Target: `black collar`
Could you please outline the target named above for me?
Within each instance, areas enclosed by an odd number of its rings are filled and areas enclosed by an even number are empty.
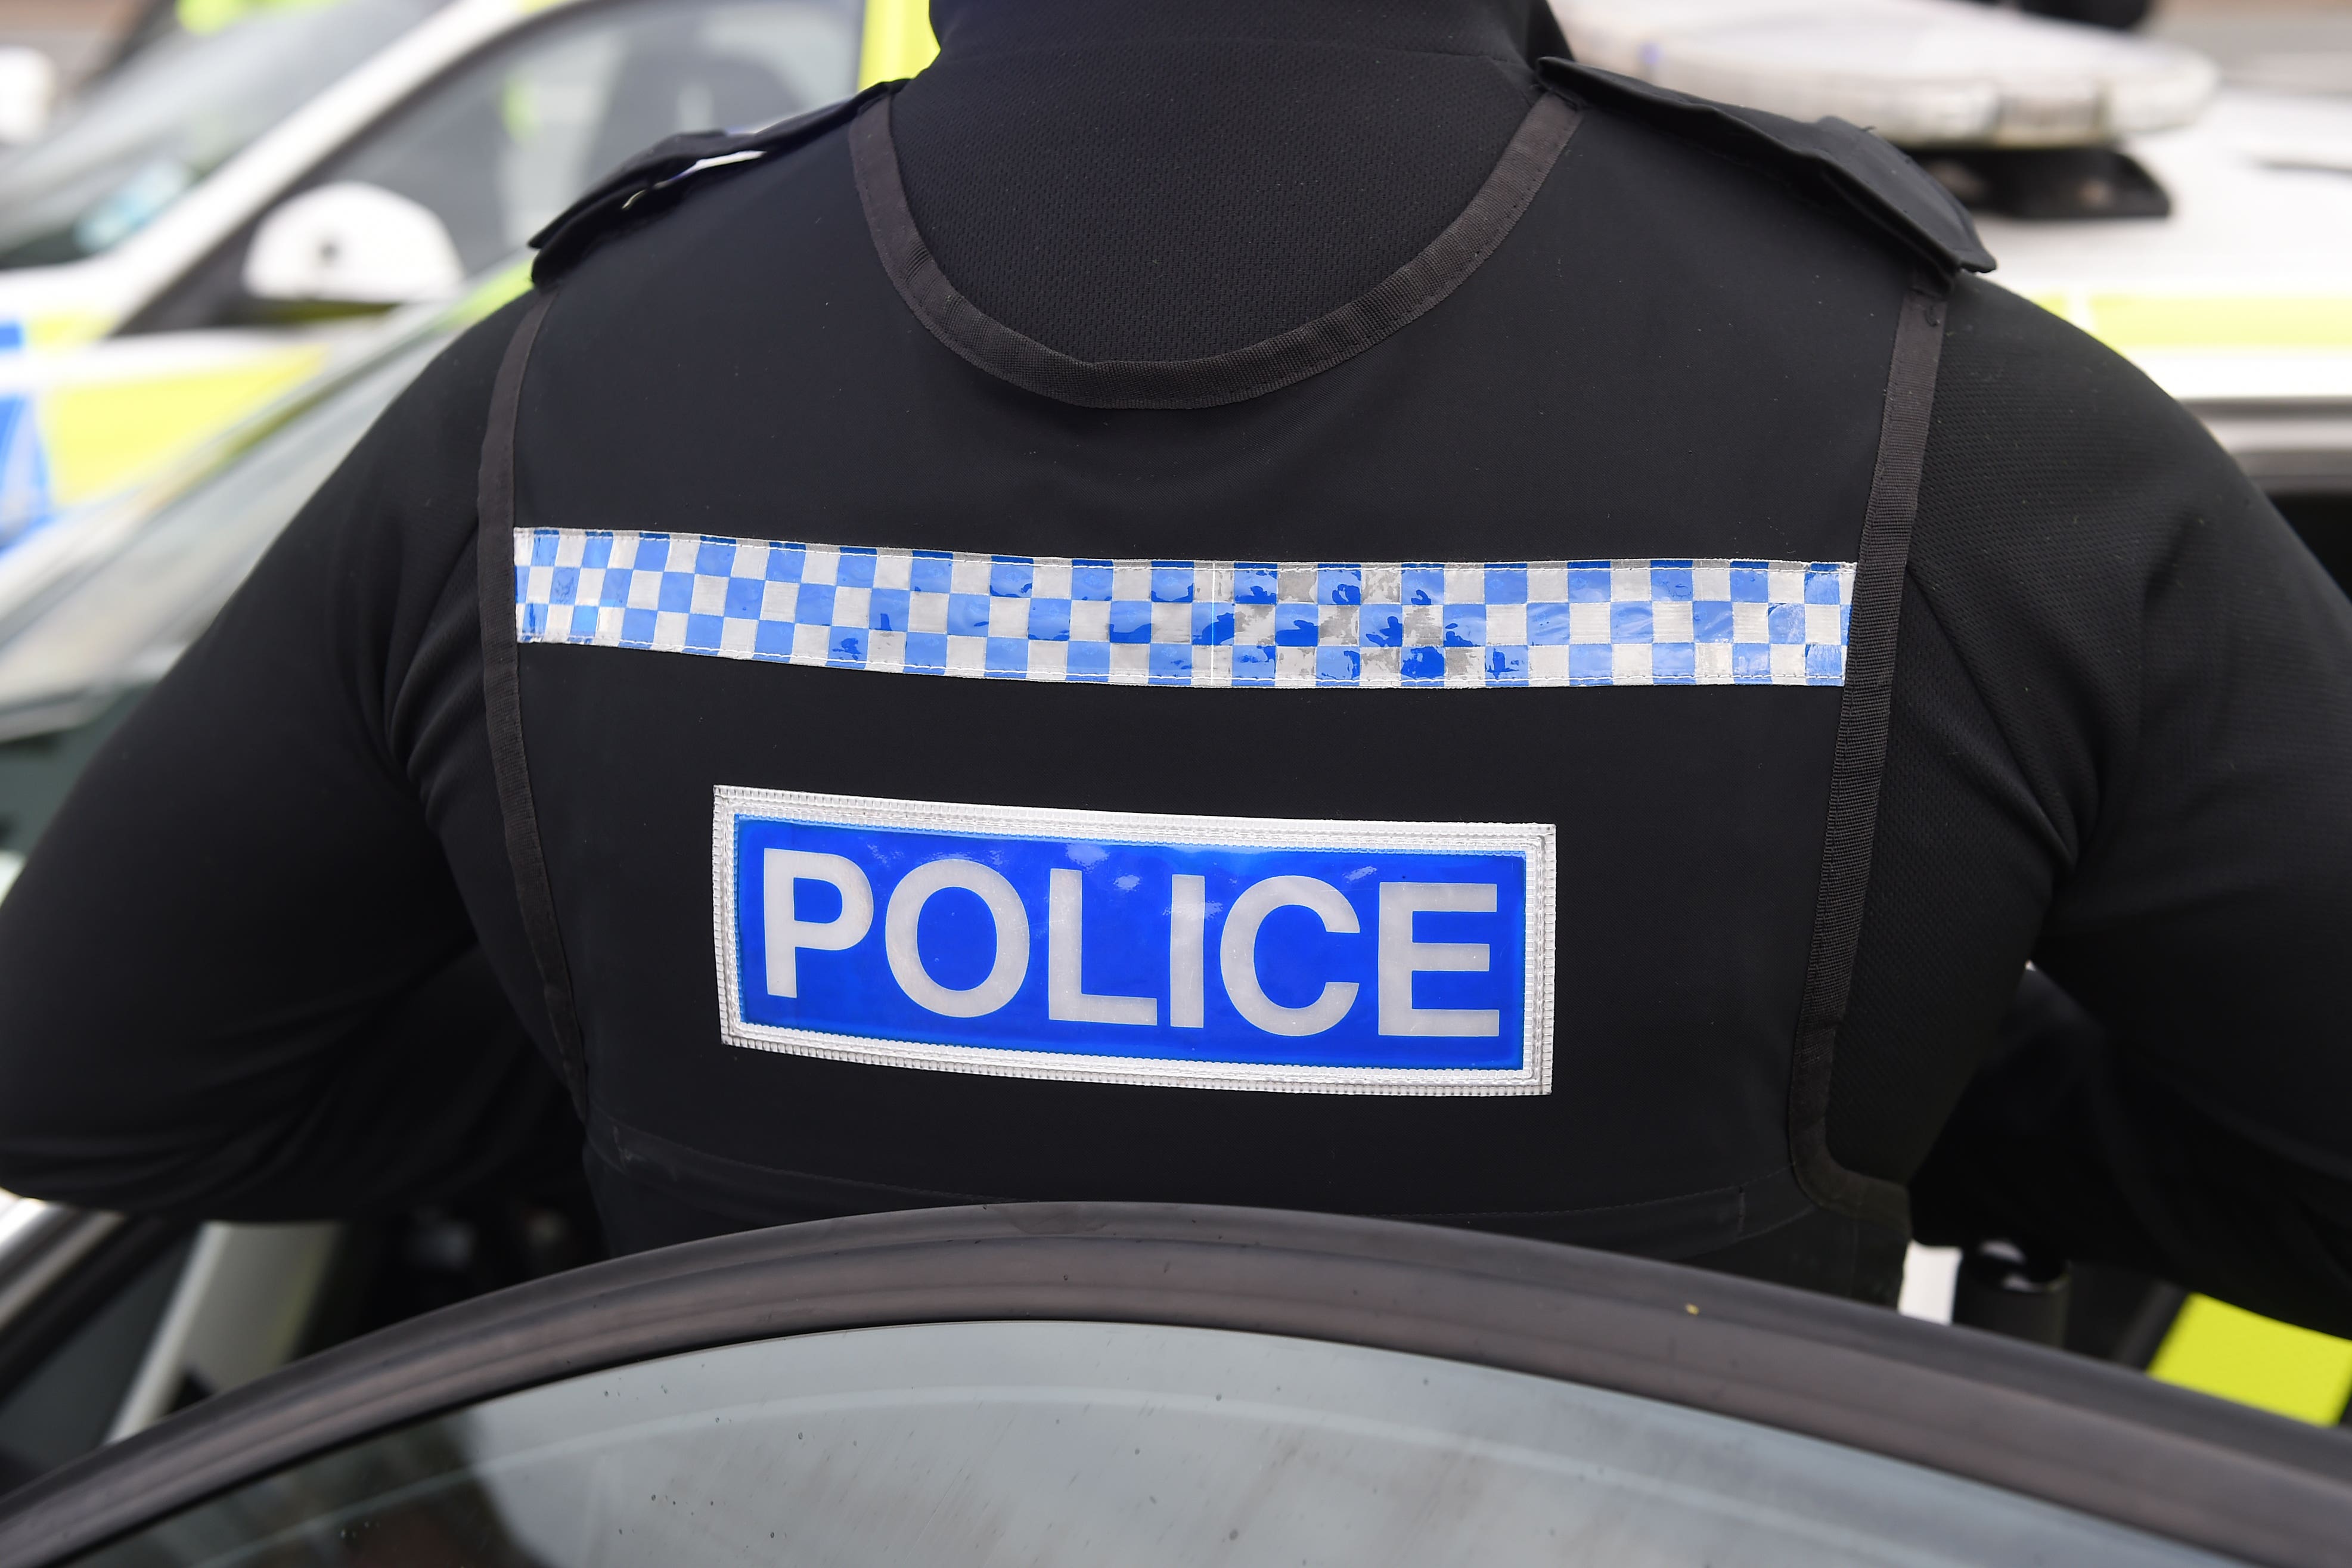
[[[1329,40],[1359,47],[1526,60],[1568,52],[1547,0],[931,0],[931,19],[946,58],[1185,38]]]

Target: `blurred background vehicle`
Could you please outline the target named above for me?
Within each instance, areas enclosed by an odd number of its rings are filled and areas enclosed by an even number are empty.
[[[100,72],[44,136],[0,159],[0,547],[71,506],[119,490],[210,434],[335,362],[362,322],[396,305],[452,298],[465,279],[509,256],[598,173],[676,130],[761,123],[835,100],[892,64],[907,0],[173,0],[145,12],[118,60]]]
[[[934,46],[917,0],[173,0],[119,12],[106,47],[46,53],[58,82],[88,82],[47,138],[0,162],[0,894],[92,751],[186,645],[364,427],[451,336],[523,287],[520,242],[606,166],[672,130],[772,120],[921,67]],[[1710,89],[1803,112],[1872,117],[1865,95],[1931,97],[1944,130],[1917,152],[1977,205],[2006,282],[2108,339],[2202,413],[2339,577],[2352,575],[2352,0],[2271,15],[2176,0],[2150,26],[2194,53],[1931,0],[1556,0],[1589,56],[1675,85],[1673,39],[1712,41]],[[0,1483],[25,1476],[353,1331],[597,1255],[593,1217],[575,1191],[558,1190],[376,1223],[310,1228],[174,1227],[0,1202]],[[2082,1270],[2063,1337],[2077,1350],[2322,1424],[2339,1420],[2352,1394],[2352,1347],[2151,1282]],[[1906,1310],[1937,1319],[2047,1291],[2032,1260],[1916,1253]],[[2128,26],[2137,0],[2052,0],[2032,7]],[[1885,27],[1907,11],[1933,37],[1976,41],[1904,52]],[[2036,94],[2017,93],[2019,36],[2048,46]],[[1834,24],[1860,16],[1881,31],[1858,55]],[[280,75],[220,97],[221,85],[268,58]],[[0,121],[5,115],[9,4],[0,0]],[[2109,86],[2136,79],[2138,107],[2118,113]]]

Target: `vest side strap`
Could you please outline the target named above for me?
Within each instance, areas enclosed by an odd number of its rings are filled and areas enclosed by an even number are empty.
[[[1870,873],[1889,721],[1901,602],[1943,340],[1948,289],[1940,279],[1916,277],[1903,302],[1895,337],[1877,460],[1863,528],[1812,938],[1791,1066],[1789,1113],[1790,1149],[1798,1180],[1815,1203],[1836,1213],[1909,1233],[1908,1191],[1898,1184],[1849,1171],[1836,1162],[1828,1146],[1826,1125],[1837,1037],[1845,1020]]]
[[[1537,99],[1475,197],[1434,241],[1368,293],[1297,328],[1223,354],[1179,361],[1081,361],[1038,342],[982,311],[946,277],[917,227],[908,204],[891,131],[892,99],[881,96],[860,111],[847,132],[856,183],[871,235],[885,270],[907,306],[941,344],[983,371],[1037,394],[1078,406],[1125,409],[1192,409],[1246,401],[1318,374],[1381,342],[1448,298],[1501,245],[1538,192],[1580,120],[1581,111],[1549,89]]]
[[[520,392],[530,351],[555,296],[544,289],[514,330],[496,379],[484,442],[478,491],[478,577],[486,721],[507,848],[525,934],[540,977],[544,1006],[572,1102],[584,1123],[588,1113],[584,1058],[576,1010],[536,818],[520,712],[514,584],[515,447]]]

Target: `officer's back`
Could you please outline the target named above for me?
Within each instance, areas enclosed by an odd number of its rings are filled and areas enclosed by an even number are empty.
[[[399,1044],[383,998],[434,973],[467,925],[588,1126],[591,1178],[622,1245],[855,1209],[1008,1198],[1128,1197],[1381,1212],[1701,1260],[1870,1295],[1891,1289],[1907,1222],[1904,1192],[2030,955],[2071,958],[2114,1025],[2195,1074],[2226,1014],[2164,960],[2194,949],[2235,986],[2283,967],[2147,876],[2182,852],[2245,867],[2258,925],[2340,916],[2352,820],[2320,787],[2352,731],[2344,605],[2179,411],[2053,321],[1965,277],[1984,261],[1958,209],[1905,161],[1857,133],[1727,114],[1560,66],[1534,68],[1549,21],[1527,2],[1190,4],[940,5],[942,58],[914,83],[764,134],[672,147],[614,181],[547,235],[537,293],[454,350],[362,452],[156,701],[152,744],[103,769],[49,861],[168,744],[172,714],[239,707],[232,679],[310,642],[341,673],[289,700],[336,707],[383,799],[308,789],[343,873],[437,842],[458,898],[404,873],[398,942],[275,977],[319,1002],[295,1054],[320,1078]],[[290,1161],[124,1161],[21,1138],[12,1178],[83,1193],[177,1181],[268,1209]],[[2168,726],[2252,725],[2261,762],[2217,804]],[[2226,689],[2249,670],[2320,660],[2310,725],[2272,726]],[[2237,1259],[2249,1294],[2311,1319],[2344,1306],[2324,1270]],[[2093,476],[2053,411],[2140,439],[2129,474]],[[206,1024],[217,1076],[267,1039],[228,985]],[[2319,1149],[2288,1060],[2250,1112]],[[2317,814],[2317,853],[2262,837],[2282,800]],[[483,1089],[472,1114],[523,1122],[520,1090]],[[2184,1277],[2212,1261],[2193,1237],[2154,1262]],[[2221,638],[2236,663],[2174,656],[2184,638]],[[320,915],[256,904],[242,927]],[[2276,1007],[2319,1016],[2307,977]]]

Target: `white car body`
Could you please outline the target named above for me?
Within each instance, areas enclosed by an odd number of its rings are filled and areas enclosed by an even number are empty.
[[[68,346],[109,334],[342,146],[421,87],[479,49],[546,13],[577,5],[581,0],[454,0],[246,148],[139,232],[107,252],[71,263],[0,273],[0,323],[19,323],[26,344],[39,349]]]
[[[2231,90],[2194,126],[2135,138],[2126,146],[2169,191],[2175,208],[2170,218],[2033,224],[1987,216],[1979,226],[2001,267],[1993,277],[2121,350],[2175,397],[2199,413],[2254,478],[2280,494],[2352,493],[2352,100]]]

